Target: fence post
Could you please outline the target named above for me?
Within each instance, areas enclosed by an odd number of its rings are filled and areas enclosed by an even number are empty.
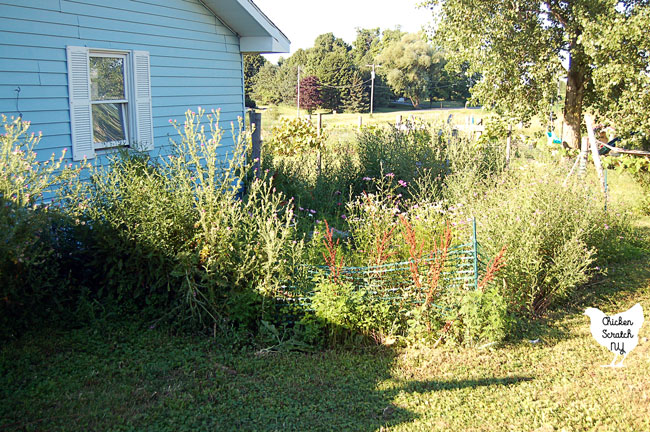
[[[252,109],[249,113],[249,124],[252,132],[251,136],[252,146],[251,156],[253,160],[253,167],[256,177],[260,177],[261,149],[261,121],[262,115],[261,113],[257,113]]]
[[[317,175],[320,177],[322,170],[322,154],[320,149],[318,150],[317,159]],[[322,136],[322,113],[318,113],[317,116],[317,134],[319,138]]]
[[[508,133],[506,141],[506,168],[508,168],[510,163],[511,146],[512,134],[512,124],[509,124],[508,129]]]
[[[474,217],[472,222],[473,236],[473,260],[474,282],[474,287],[476,291],[478,288],[478,250],[477,233],[476,218]]]
[[[605,211],[607,211],[607,202],[609,199],[609,192],[607,186],[607,168],[605,168],[603,172],[603,173],[605,177]]]

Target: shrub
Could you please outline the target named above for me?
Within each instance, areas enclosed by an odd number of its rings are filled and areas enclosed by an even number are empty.
[[[264,302],[287,277],[302,249],[302,242],[294,226],[293,205],[264,178],[251,181],[242,197],[242,183],[248,172],[244,156],[246,135],[235,136],[236,146],[231,155],[224,155],[220,148],[223,133],[218,124],[218,113],[208,114],[209,128],[200,124],[205,112],[187,112],[184,125],[176,125],[180,138],[174,143],[174,154],[159,162],[144,154],[125,152],[114,158],[109,166],[91,170],[91,182],[79,182],[69,190],[69,210],[76,217],[84,218],[93,226],[98,250],[93,264],[102,272],[104,291],[101,295],[115,300],[126,310],[158,318],[166,317],[175,322],[196,322],[206,325],[234,323],[254,327],[261,317]]]
[[[491,288],[484,291],[480,290],[472,291],[467,292],[462,298],[459,312],[461,332],[462,339],[465,344],[472,345],[489,342],[501,342],[508,336],[512,321],[508,313],[508,306],[503,295],[499,293],[497,289]]]
[[[469,189],[471,212],[477,217],[479,241],[489,256],[495,256],[503,245],[508,245],[508,264],[499,277],[506,284],[501,293],[508,302],[510,310],[532,316],[542,314],[547,308],[570,295],[589,278],[599,253],[598,248],[606,245],[599,239],[614,225],[603,208],[604,201],[597,189],[588,187],[581,183],[563,186],[565,172],[552,166],[532,163],[521,167],[513,174],[503,175],[488,188],[476,186],[474,190]]]
[[[379,178],[386,173],[393,173],[397,178],[410,183],[425,170],[430,170],[436,173],[444,172],[445,162],[445,150],[446,142],[437,136],[432,136],[430,125],[418,123],[410,124],[407,130],[401,130],[395,127],[387,128],[366,128],[358,136],[357,142],[362,177],[373,178]]]
[[[266,142],[266,146],[272,153],[285,156],[293,156],[311,150],[320,150],[323,145],[323,140],[316,128],[309,120],[302,118],[282,118],[279,123],[273,127],[272,136]]]
[[[78,222],[67,219],[60,214],[54,206],[43,206],[44,195],[53,196],[52,188],[75,177],[81,168],[63,167],[64,152],[57,160],[54,155],[44,162],[38,162],[34,148],[40,140],[40,135],[28,134],[29,123],[18,118],[10,121],[2,115],[4,132],[0,137],[0,328],[0,337],[15,334],[31,324],[44,320],[56,320],[76,309],[82,288],[77,282],[84,279],[78,277],[83,268],[77,259],[83,254],[83,245],[78,244],[77,237],[83,228],[78,226]]]
[[[313,315],[325,330],[330,344],[345,342],[350,335],[356,333],[373,339],[378,342],[392,332],[391,325],[391,316],[388,303],[378,301],[371,291],[355,287],[350,283],[337,283],[327,280],[322,280],[317,284],[311,303]],[[303,323],[314,323],[314,319],[309,317],[310,313],[303,321]]]

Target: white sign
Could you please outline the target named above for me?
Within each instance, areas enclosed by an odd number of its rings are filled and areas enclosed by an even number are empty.
[[[630,309],[617,315],[608,316],[596,308],[587,308],[585,314],[591,319],[590,327],[592,335],[597,342],[608,349],[615,354],[611,364],[607,365],[603,365],[603,367],[623,367],[623,362],[629,353],[637,346],[639,338],[639,332],[644,320],[642,306],[638,303]],[[620,354],[623,358],[617,365],[616,361]]]

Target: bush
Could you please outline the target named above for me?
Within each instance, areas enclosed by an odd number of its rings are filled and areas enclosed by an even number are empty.
[[[337,284],[327,280],[324,280],[317,284],[311,303],[316,322],[321,322],[330,344],[340,343],[352,334],[356,333],[379,340],[391,330],[387,328],[388,318],[388,310],[387,305],[377,302],[370,291],[363,289],[358,289],[349,283],[343,283]],[[305,322],[311,318],[306,318]]]
[[[478,290],[469,292],[463,296],[460,307],[459,312],[462,339],[465,344],[472,345],[489,342],[501,342],[508,336],[511,324],[511,319],[508,313],[508,306],[504,297],[495,288],[491,288],[484,291]]]
[[[572,294],[579,286],[587,281],[594,270],[599,254],[607,254],[605,248],[611,240],[603,241],[603,236],[609,236],[608,230],[615,229],[616,225],[603,208],[604,202],[603,196],[595,189],[576,182],[567,186],[563,186],[564,171],[547,165],[533,163],[522,167],[514,173],[502,176],[488,187],[478,187],[468,190],[470,211],[478,220],[478,238],[488,256],[495,256],[503,244],[508,245],[507,266],[499,276],[506,283],[501,292],[508,302],[511,311],[533,316],[541,314],[549,307]]]
[[[359,134],[357,144],[361,170],[360,176],[368,178],[380,178],[387,173],[393,173],[395,177],[409,183],[418,177],[425,170],[429,170],[437,174],[445,171],[446,141],[438,136],[432,135],[430,125],[418,123],[413,124],[407,123],[407,130],[401,130],[395,127],[387,128],[366,128]]]
[[[266,142],[266,146],[272,153],[285,156],[293,156],[311,150],[320,150],[323,145],[323,140],[316,128],[309,120],[302,118],[282,118],[278,124],[273,127],[272,136]]]
[[[124,311],[139,313],[148,318],[164,318],[177,323],[192,322],[206,325],[235,323],[244,326],[256,326],[262,316],[264,303],[288,276],[302,250],[302,242],[294,226],[293,205],[277,192],[268,179],[250,181],[242,198],[242,180],[249,177],[244,155],[246,136],[239,134],[233,154],[224,156],[220,149],[223,132],[218,125],[218,113],[208,114],[209,129],[202,125],[203,111],[187,112],[185,125],[176,125],[180,139],[174,143],[174,154],[161,161],[155,161],[145,154],[124,152],[116,156],[107,167],[91,169],[90,182],[78,182],[68,191],[70,215],[86,220],[93,228],[97,250],[93,264],[102,276],[103,297],[116,301]]]
[[[85,248],[77,242],[83,227],[79,226],[79,222],[68,219],[59,213],[55,206],[43,206],[44,195],[53,196],[52,188],[56,185],[70,180],[78,174],[80,170],[62,166],[65,151],[58,160],[54,155],[46,162],[38,162],[34,149],[41,137],[28,133],[29,123],[18,118],[11,121],[2,116],[4,132],[0,137],[0,329],[0,337],[16,334],[29,325],[46,320],[59,320],[77,308],[83,287],[79,285],[84,266],[81,257]]]

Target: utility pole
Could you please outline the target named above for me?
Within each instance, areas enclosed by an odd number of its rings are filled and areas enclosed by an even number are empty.
[[[297,116],[299,119],[300,115],[300,66],[298,66],[297,81]]]
[[[373,113],[374,97],[374,83],[376,74],[375,73],[375,67],[381,67],[381,65],[375,65],[374,63],[371,65],[367,65],[365,66],[372,67],[371,76],[371,92],[370,111],[370,115],[374,114]]]

